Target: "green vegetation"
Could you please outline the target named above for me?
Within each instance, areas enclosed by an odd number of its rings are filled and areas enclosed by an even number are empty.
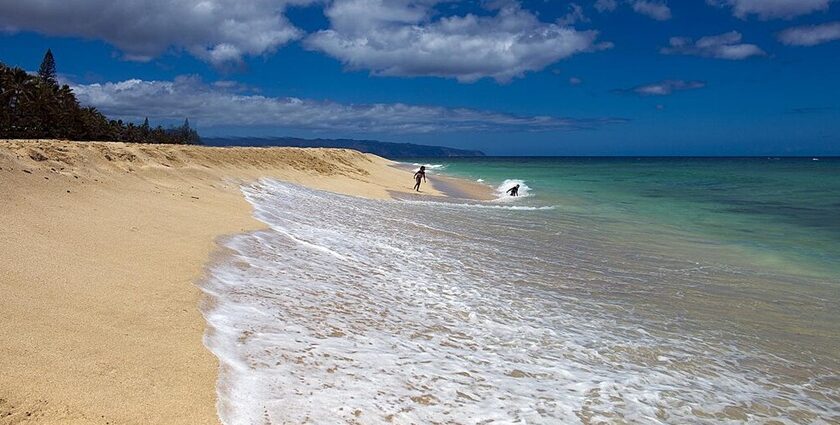
[[[392,159],[403,158],[461,157],[486,156],[483,152],[476,150],[466,150],[440,146],[422,145],[407,143],[394,143],[371,140],[339,139],[306,139],[286,137],[271,137],[267,138],[251,137],[241,137],[237,138],[206,138],[202,140],[202,144],[213,146],[281,146],[304,147],[347,148]]]
[[[145,143],[200,144],[200,139],[196,131],[190,128],[188,121],[176,128],[150,127],[147,118],[141,126],[119,120],[109,120],[94,107],[81,107],[69,85],[59,85],[56,78],[55,60],[50,49],[45,55],[37,76],[29,74],[21,68],[10,68],[0,62],[0,138],[13,139],[34,139],[43,138],[88,141],[94,140]]]

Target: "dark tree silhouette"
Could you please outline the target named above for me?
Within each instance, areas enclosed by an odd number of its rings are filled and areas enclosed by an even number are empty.
[[[57,84],[56,73],[56,69],[54,57],[50,49],[48,49],[44,56],[38,72],[39,77],[44,81],[54,84]]]
[[[124,123],[120,120],[109,120],[93,107],[84,107],[80,105],[69,85],[59,86],[55,78],[55,64],[52,53],[48,50],[37,76],[31,75],[20,68],[12,68],[0,63],[0,138],[59,138],[84,141],[91,140],[149,143],[200,144],[200,138],[195,130],[191,129],[187,119],[182,127],[165,129],[160,126],[152,128],[146,118],[141,126],[131,123]]]

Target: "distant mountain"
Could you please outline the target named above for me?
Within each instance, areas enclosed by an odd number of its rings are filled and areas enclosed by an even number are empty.
[[[284,137],[264,138],[248,137],[226,138],[212,138],[202,137],[202,144],[212,146],[279,146],[304,147],[348,148],[388,158],[423,157],[464,157],[485,156],[483,152],[475,150],[465,150],[439,146],[422,145],[407,143],[393,143],[370,140],[338,139],[307,139]]]

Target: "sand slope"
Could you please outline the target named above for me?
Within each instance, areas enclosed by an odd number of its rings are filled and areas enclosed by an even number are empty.
[[[238,191],[238,184],[267,175],[321,189],[376,198],[385,198],[390,193],[411,192],[411,173],[390,166],[390,161],[348,150],[279,148],[217,148],[47,141],[0,141],[0,382],[0,423],[216,423],[215,390],[217,362],[201,343],[205,324],[198,309],[201,291],[193,284],[200,276],[217,236],[259,228],[261,224],[251,217],[251,208]],[[430,187],[425,195],[441,195]]]

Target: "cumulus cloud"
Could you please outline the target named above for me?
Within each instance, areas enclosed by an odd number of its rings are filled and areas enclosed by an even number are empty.
[[[723,7],[731,7],[734,16],[744,19],[752,15],[757,16],[759,20],[782,19],[791,19],[795,17],[812,13],[816,11],[827,11],[832,0],[707,0],[707,4]]]
[[[648,16],[653,19],[662,21],[671,19],[671,10],[665,2],[656,1],[638,0],[632,2],[632,7],[635,12]]]
[[[147,117],[158,120],[177,120],[187,117],[207,128],[227,126],[247,127],[260,126],[328,132],[364,134],[364,133],[413,134],[450,131],[560,131],[593,128],[625,120],[610,118],[580,119],[549,116],[524,116],[472,109],[409,105],[400,103],[382,104],[346,104],[289,97],[269,97],[225,89],[237,86],[228,81],[217,84],[206,84],[196,77],[186,76],[170,81],[147,81],[135,79],[112,83],[80,85],[75,83],[71,86],[82,104],[94,106],[110,117],[136,121]]]
[[[396,76],[432,76],[456,79],[461,82],[473,82],[487,76],[503,83],[531,71],[540,70],[557,61],[578,53],[606,48],[611,45],[596,43],[597,31],[579,31],[567,26],[540,21],[535,14],[523,9],[517,2],[504,2],[488,16],[469,14],[462,16],[435,17],[433,7],[439,0],[336,0],[324,11],[332,26],[328,29],[316,32],[304,40],[307,48],[323,52],[342,61],[347,68],[356,70],[365,69],[375,75]]]
[[[570,77],[569,79],[569,83],[572,85],[579,85],[582,83],[582,79],[581,79],[577,77]]]
[[[787,29],[778,34],[778,38],[783,44],[795,46],[812,46],[840,39],[840,21],[827,23],[818,25],[800,26]]]
[[[705,81],[664,80],[657,82],[638,86],[627,89],[619,89],[614,91],[620,93],[635,94],[641,96],[664,96],[673,94],[673,92],[704,88],[706,85]]]
[[[27,0],[23,1],[0,1],[0,28],[13,31],[30,30],[57,36],[76,36],[103,40],[119,48],[128,60],[147,61],[171,48],[184,50],[205,61],[218,65],[239,61],[245,56],[269,53],[292,40],[299,38],[304,34],[284,17],[283,12],[289,5],[305,5],[317,0],[130,0]]]
[[[766,54],[762,49],[753,44],[741,43],[742,35],[738,32],[732,31],[723,34],[703,37],[694,42],[692,39],[684,37],[672,37],[669,41],[669,46],[661,48],[660,52],[664,54],[681,54],[732,60],[742,60],[754,56],[762,56]]]

